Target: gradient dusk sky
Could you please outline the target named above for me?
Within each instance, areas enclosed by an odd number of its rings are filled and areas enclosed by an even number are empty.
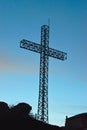
[[[11,105],[16,104],[20,102],[26,102],[32,106],[32,111],[35,115],[37,112],[39,81],[39,72],[40,54],[27,50],[20,48],[20,41],[23,39],[29,40],[40,44],[41,26],[48,23],[48,19],[50,18],[50,34],[49,45],[50,47],[67,53],[67,60],[63,61],[53,58],[49,58],[49,123],[54,124],[61,126],[65,125],[65,120],[66,116],[70,117],[77,114],[87,112],[87,0],[0,0],[0,101],[4,101]]]

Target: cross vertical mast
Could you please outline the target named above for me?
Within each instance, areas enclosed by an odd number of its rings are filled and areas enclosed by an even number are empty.
[[[48,123],[48,65],[49,59],[48,55],[49,43],[49,26],[45,25],[44,24],[41,28],[41,46],[40,61],[40,71],[39,86],[39,91],[38,106],[38,114],[37,112],[38,116],[38,119],[44,122]]]

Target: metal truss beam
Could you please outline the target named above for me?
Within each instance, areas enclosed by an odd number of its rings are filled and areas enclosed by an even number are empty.
[[[24,39],[20,41],[20,47],[25,49],[39,53],[41,53],[41,45],[37,43],[35,43]],[[49,48],[48,46],[48,51],[46,53],[48,54],[44,54],[54,58],[62,60],[66,60],[67,58],[67,53],[63,52],[64,51],[59,51],[55,49]]]

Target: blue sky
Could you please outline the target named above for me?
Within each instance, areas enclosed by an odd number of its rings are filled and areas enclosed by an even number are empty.
[[[25,39],[30,40],[37,43],[40,43],[40,38],[41,26],[44,24],[48,24],[48,20],[50,17],[50,33],[49,46],[52,48],[66,52],[67,52],[67,61],[62,61],[52,58],[49,59],[49,123],[58,125],[63,126],[65,122],[66,115],[69,117],[83,112],[87,112],[87,59],[87,29],[87,0],[0,0],[0,101],[6,101],[9,105],[16,104],[23,101],[29,103],[32,107],[32,112],[35,113],[37,112],[38,95],[39,83],[39,72],[40,54],[26,50],[20,48],[20,40]]]

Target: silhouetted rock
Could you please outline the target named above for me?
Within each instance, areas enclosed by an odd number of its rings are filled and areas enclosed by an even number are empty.
[[[66,117],[65,128],[68,130],[74,130],[72,129],[77,130],[84,130],[82,129],[87,130],[87,113],[81,113],[79,114],[78,114],[68,118],[69,117]]]
[[[30,110],[31,112],[32,107],[26,103],[20,103],[16,105],[9,108],[7,103],[3,102],[0,102],[0,111],[1,109],[0,114],[0,129],[3,130],[47,130],[45,129],[54,130],[61,130],[61,128],[57,126],[54,126],[50,124],[47,124],[43,122],[39,121],[35,119],[30,116],[29,117]]]
[[[9,111],[9,107],[7,103],[3,102],[0,102],[0,120],[1,120],[7,117],[9,115],[7,115]]]
[[[15,106],[11,107],[11,111],[10,109],[12,115],[13,114],[16,116],[28,116],[28,115],[30,112],[32,108],[29,104],[23,102],[21,103],[20,103]]]
[[[0,114],[8,111],[9,109],[8,104],[5,102],[0,102]]]

